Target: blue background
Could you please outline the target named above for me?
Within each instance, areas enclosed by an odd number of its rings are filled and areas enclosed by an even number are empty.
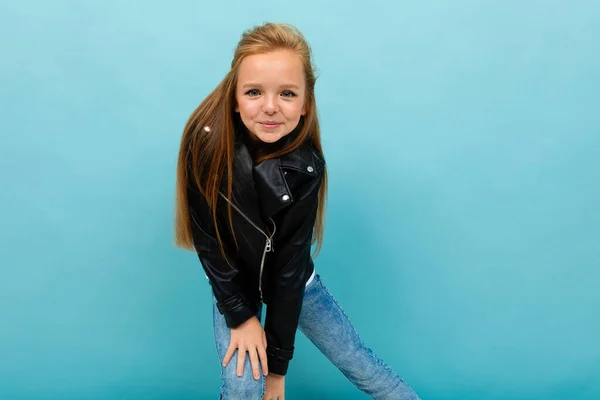
[[[600,212],[600,6],[594,1],[371,1],[352,5],[342,0],[193,2],[125,1],[1,1],[0,5],[0,93],[0,399],[216,399],[220,369],[213,343],[209,286],[195,254],[174,248],[172,231],[175,166],[181,132],[190,113],[225,75],[242,31],[265,20],[297,24],[310,41],[319,71],[317,95],[330,182],[325,244],[315,266],[366,342],[425,399],[600,399]],[[362,395],[299,332],[296,353],[286,380],[289,399],[364,399]]]

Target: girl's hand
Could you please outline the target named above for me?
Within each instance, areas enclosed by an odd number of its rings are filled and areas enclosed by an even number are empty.
[[[272,373],[265,378],[266,381],[265,394],[262,400],[284,400],[284,396],[285,376]]]
[[[256,380],[260,379],[258,358],[262,364],[263,375],[267,376],[268,372],[266,349],[267,345],[266,336],[263,328],[259,320],[254,316],[249,319],[237,327],[231,329],[231,335],[230,344],[223,361],[223,366],[226,367],[237,348],[238,349],[237,372],[237,376],[242,376],[243,374],[246,352],[249,353],[254,379]]]

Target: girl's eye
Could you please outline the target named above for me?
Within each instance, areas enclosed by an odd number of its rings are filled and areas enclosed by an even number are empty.
[[[250,96],[257,96],[259,93],[260,92],[256,89],[252,89],[246,92],[246,94]]]
[[[282,93],[283,97],[293,97],[297,96],[291,91],[287,90],[283,92]]]

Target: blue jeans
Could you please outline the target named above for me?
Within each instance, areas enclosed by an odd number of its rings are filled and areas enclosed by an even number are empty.
[[[350,321],[337,302],[322,282],[321,277],[317,273],[306,288],[299,321],[299,329],[342,373],[354,386],[373,399],[384,400],[415,400],[419,399],[413,390],[363,343]],[[242,378],[236,375],[238,349],[236,350],[226,368],[221,366],[221,376],[222,382],[220,400],[261,400],[264,393],[265,379],[261,372],[259,381],[253,378],[249,356],[245,357],[244,372]],[[220,364],[224,358],[230,343],[230,331],[216,305],[216,300],[213,293],[213,319],[216,348]],[[261,321],[262,307],[255,316]]]

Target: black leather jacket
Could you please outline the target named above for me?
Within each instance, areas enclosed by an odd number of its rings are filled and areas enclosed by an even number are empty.
[[[267,340],[267,357],[269,372],[285,375],[293,355],[295,337],[306,283],[315,268],[310,254],[313,229],[317,211],[319,189],[321,185],[325,161],[322,155],[311,145],[306,143],[292,152],[278,158],[268,159],[254,166],[250,143],[246,137],[238,135],[236,140],[233,167],[233,193],[231,199],[227,199],[226,176],[222,180],[217,212],[217,221],[227,256],[233,269],[222,256],[216,238],[212,217],[205,199],[194,184],[188,184],[188,198],[194,244],[203,268],[211,283],[217,302],[218,310],[224,315],[228,328],[236,327],[257,313],[261,300],[267,305],[265,328]],[[227,218],[227,201],[232,203],[232,221],[239,248],[236,253]],[[283,145],[292,141],[291,134],[278,141]]]

